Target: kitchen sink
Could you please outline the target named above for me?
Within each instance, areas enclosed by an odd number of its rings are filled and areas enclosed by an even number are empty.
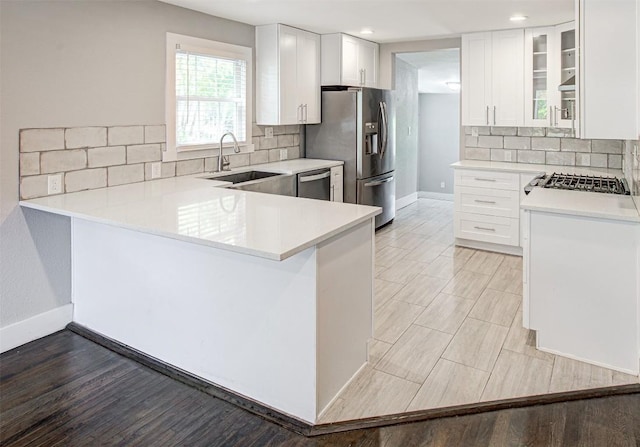
[[[282,174],[278,173],[259,171],[244,171],[246,172],[233,173],[225,175],[206,177],[210,180],[225,181],[233,183],[242,183],[251,181],[261,179],[277,176]]]

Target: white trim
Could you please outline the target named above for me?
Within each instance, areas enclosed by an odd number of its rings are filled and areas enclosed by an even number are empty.
[[[416,192],[403,197],[398,199],[396,199],[396,210],[398,210],[407,206],[417,201],[418,197],[418,196],[417,192]]]
[[[469,240],[467,239],[455,238],[455,245],[458,246],[493,252],[503,253],[511,255],[519,256],[523,256],[523,251],[522,247],[499,244],[480,241]]]
[[[454,194],[450,193],[444,193],[425,191],[419,191],[418,193],[418,197],[421,198],[433,199],[438,200],[450,201],[454,201]]]
[[[543,352],[559,356],[586,363],[600,367],[605,368],[632,375],[637,377],[639,376],[638,371],[622,368],[611,365],[604,363],[595,361],[555,350],[542,347],[536,346],[536,349]]]
[[[246,141],[239,144],[240,153],[252,153],[255,149],[252,142],[253,116],[253,48],[166,32],[166,58],[165,91],[166,147],[162,154],[162,162],[218,156],[219,150],[217,144],[207,145],[186,149],[176,150],[176,135],[175,124],[176,118],[175,75],[175,56],[177,44],[196,48],[200,51],[225,57],[232,57],[245,60],[246,64]],[[233,147],[227,140],[223,150],[224,155],[233,154]]]
[[[5,352],[14,348],[54,333],[65,328],[67,324],[72,321],[73,313],[73,304],[67,304],[62,306],[15,323],[0,329],[0,352]]]

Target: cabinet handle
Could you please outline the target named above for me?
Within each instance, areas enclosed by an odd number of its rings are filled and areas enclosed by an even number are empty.
[[[364,84],[364,69],[360,69],[360,85],[363,86]]]
[[[553,117],[554,108],[550,106],[548,107],[549,119],[549,126],[552,127],[553,127],[554,118]]]
[[[495,201],[491,201],[481,200],[475,199],[477,200],[473,200],[478,203],[492,204],[496,204],[496,202]]]
[[[493,228],[486,227],[474,226],[475,229],[480,230],[495,232],[496,230]]]
[[[485,178],[481,178],[475,177],[474,179],[477,181],[494,182],[498,181],[495,179]]]
[[[297,110],[297,121],[300,123],[302,123],[302,104],[299,104]]]
[[[489,122],[489,107],[487,104],[486,109],[486,125],[487,125],[491,124]]]
[[[306,124],[308,120],[308,111],[307,104],[304,104],[304,123]]]
[[[571,104],[571,110],[572,130],[572,135],[575,139],[576,136],[575,121],[575,113],[576,115],[575,106],[575,101],[572,101]]]
[[[495,127],[496,124],[496,111],[497,107],[495,105],[493,108],[493,123]]]

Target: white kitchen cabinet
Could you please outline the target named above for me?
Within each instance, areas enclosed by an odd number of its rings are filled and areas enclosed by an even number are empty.
[[[337,202],[343,202],[343,191],[344,187],[343,170],[343,166],[337,166],[331,168],[331,193],[330,200]]]
[[[322,86],[331,85],[377,87],[378,79],[378,70],[379,48],[378,44],[341,33],[321,35],[321,82]]]
[[[588,139],[638,139],[637,101],[638,89],[638,82],[636,22],[636,0],[603,1],[599,0],[577,0],[580,61],[579,79],[580,89],[580,137]]]
[[[520,201],[520,177],[518,173],[478,170],[456,169],[454,180],[454,234],[456,238],[456,244],[471,247],[506,252],[514,254],[519,253],[520,239],[519,205]]]
[[[524,119],[524,30],[510,30],[495,32],[466,34],[462,36],[462,124],[472,126],[523,126]]]
[[[558,26],[529,29],[525,30],[525,125],[535,127],[548,127],[573,129],[576,136],[578,124],[577,115],[578,108],[576,103],[577,97],[576,92],[578,88],[576,81],[578,68],[576,41],[575,22],[569,22]],[[574,89],[559,91],[559,85],[574,78]]]
[[[264,125],[311,124],[320,123],[320,36],[310,32],[279,24],[256,26],[256,123]]]

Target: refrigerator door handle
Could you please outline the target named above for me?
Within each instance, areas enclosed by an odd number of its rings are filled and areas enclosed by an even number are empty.
[[[377,181],[369,182],[364,184],[365,187],[370,187],[382,185],[382,184],[390,182],[394,180],[394,176],[392,176],[385,179]]]
[[[386,104],[384,101],[381,101],[379,105],[379,114],[381,122],[379,125],[381,136],[379,140],[380,156],[382,159],[384,156],[387,148],[388,140],[388,120]]]

